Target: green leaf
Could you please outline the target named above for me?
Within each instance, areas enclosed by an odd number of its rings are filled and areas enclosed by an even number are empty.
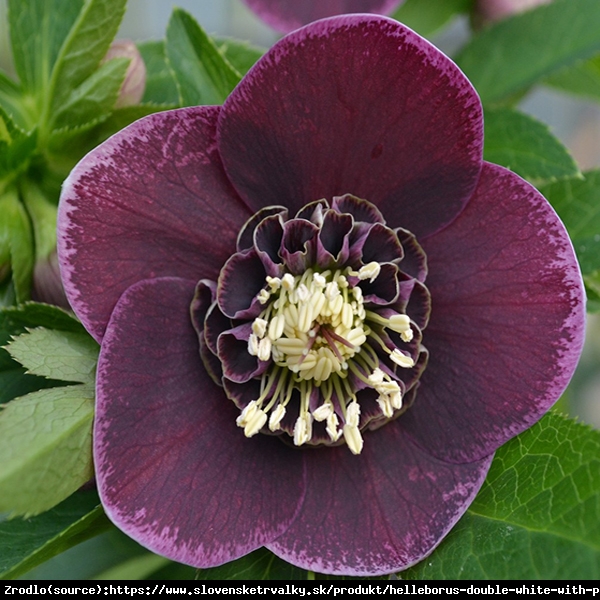
[[[29,119],[24,105],[21,88],[4,73],[0,69],[0,106],[4,111],[18,126],[24,130],[28,129],[31,124],[35,122],[35,119]]]
[[[123,83],[130,60],[126,58],[115,58],[103,64],[88,78],[82,84],[72,91],[61,106],[51,117],[51,128],[56,129],[84,125],[88,123],[95,123],[109,116],[113,109]]]
[[[198,569],[197,580],[286,580],[306,580],[306,571],[292,565],[277,557],[265,548],[261,548],[241,558],[218,567],[207,569]]]
[[[421,35],[427,37],[439,30],[458,14],[468,12],[471,6],[471,0],[408,0],[392,14],[392,18],[408,26]]]
[[[404,579],[598,579],[600,575],[600,431],[550,412],[537,424],[499,449],[481,491],[467,512],[434,553],[416,566],[402,573]]]
[[[160,569],[169,565],[172,562],[161,556],[147,552],[141,556],[132,558],[93,577],[94,580],[140,580],[146,578]]]
[[[18,307],[11,307],[0,310],[0,403],[4,403],[37,390],[64,384],[63,382],[54,381],[41,377],[25,374],[25,369],[18,363],[12,359],[6,350],[2,348],[13,336],[24,333],[28,327],[43,326],[64,331],[72,332],[85,333],[83,326],[69,314],[57,307],[41,304],[27,303]]]
[[[47,91],[52,71],[62,45],[83,5],[83,0],[8,0],[8,13],[14,65],[21,82],[26,91],[41,96]]]
[[[22,197],[32,225],[35,244],[35,251],[36,261],[47,259],[52,253],[56,251],[56,241],[57,207],[55,203],[51,202],[32,180],[24,177],[21,181],[21,189]]]
[[[266,49],[255,46],[247,42],[225,37],[226,38],[216,38],[215,41],[219,50],[240,74],[245,75],[248,71],[265,53]]]
[[[4,457],[0,465],[0,511],[10,511],[15,514],[38,514],[62,501],[92,477],[91,439],[94,404],[94,376],[98,353],[98,345],[87,333],[80,331],[61,331],[39,327],[16,336],[5,348],[12,357],[28,369],[30,374],[68,381],[83,382],[83,385],[38,390],[12,400],[0,413],[0,456]]]
[[[0,181],[5,178],[15,175],[26,167],[29,158],[35,150],[37,138],[35,130],[31,132],[27,133],[18,127],[5,110],[0,106]]]
[[[537,182],[548,181],[580,176],[578,167],[565,146],[553,135],[545,124],[521,112],[506,108],[489,109],[485,110],[484,151],[484,158],[489,161],[507,167],[523,177]]]
[[[27,302],[20,306],[16,307],[12,307],[0,311],[0,331],[4,328],[8,327],[13,329],[13,332],[23,332],[28,327],[35,327],[39,326],[61,331],[80,332],[85,332],[85,329],[79,321],[66,311],[56,306],[33,302]]]
[[[240,80],[241,76],[220,52],[214,42],[187,12],[176,8],[172,14],[167,28],[166,39],[166,53],[177,82],[181,106],[222,104],[227,97]]]
[[[174,76],[172,71],[168,64],[166,56],[165,43],[162,41],[148,41],[137,44],[146,68],[146,81],[144,95],[142,101],[143,103],[165,104],[177,106],[179,102],[179,94]]]
[[[52,76],[49,92],[50,101],[48,105],[49,111],[44,120],[48,121],[56,112],[60,110],[71,94],[75,90],[96,71],[101,61],[105,56],[121,22],[125,10],[126,0],[87,0],[61,49]]]
[[[523,91],[533,84],[566,66],[591,57],[600,51],[600,12],[597,0],[556,0],[551,3],[499,22],[483,30],[472,38],[455,59],[458,64],[477,89],[484,104],[498,102]]]
[[[9,367],[3,367],[0,371],[0,405],[20,396],[23,396],[37,390],[64,385],[64,382],[46,379],[25,374],[27,370],[14,361]]]
[[[599,102],[600,100],[600,55],[591,59],[566,68],[549,77],[545,81],[546,84],[559,90],[587,98]]]
[[[27,515],[39,514],[55,506],[74,492],[93,476],[91,444],[94,407],[94,387],[91,383],[36,391],[5,404],[0,417],[0,511],[7,511],[12,514]]]
[[[9,186],[3,193],[0,188],[0,213],[2,217],[0,221],[0,259],[5,264],[0,264],[0,270],[7,268],[12,269],[12,279],[17,301],[22,302],[30,298],[31,280],[34,262],[34,251],[31,227],[27,213],[14,186]]]
[[[575,178],[557,182],[540,187],[541,193],[548,199],[559,215],[568,230],[580,263],[584,275],[591,275],[596,271],[600,270],[600,170],[594,170],[584,173],[584,179]]]
[[[588,313],[595,313],[600,312],[600,270],[596,270],[583,276],[586,290],[587,300],[586,308]]]
[[[160,581],[169,580],[196,580],[197,569],[180,563],[168,562],[170,563],[145,577],[146,580],[156,580]]]
[[[16,298],[12,281],[10,278],[9,278],[0,283],[0,308],[14,305],[16,302]],[[3,395],[1,385],[0,387],[0,397]],[[1,377],[0,380],[1,383]]]
[[[49,378],[70,382],[76,382],[93,384],[95,380],[95,370],[98,358],[99,348],[98,344],[87,334],[71,332],[65,332],[39,327],[15,337],[6,347],[11,357],[28,369],[28,373]]]
[[[110,524],[101,507],[97,494],[94,490],[78,492],[51,510],[38,516],[24,520],[19,518],[0,522],[0,579],[13,579],[18,577],[52,557],[110,528]]]

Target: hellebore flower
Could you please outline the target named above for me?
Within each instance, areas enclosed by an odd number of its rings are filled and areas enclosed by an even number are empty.
[[[352,13],[364,13],[389,14],[405,0],[305,0],[301,2],[294,0],[243,0],[243,2],[267,24],[279,32],[287,33],[316,20],[337,15]]]
[[[293,564],[325,573],[384,574],[410,566],[431,552],[468,507],[482,483],[496,448],[540,418],[565,388],[581,351],[584,320],[582,281],[569,238],[552,208],[533,187],[508,170],[482,161],[482,109],[476,92],[451,60],[407,28],[385,17],[354,15],[318,21],[281,39],[248,74],[221,107],[193,107],[155,114],[133,124],[84,157],[66,181],[59,209],[59,257],[66,290],[73,308],[102,347],[97,372],[97,405],[94,443],[97,480],[105,511],[120,528],[149,548],[181,562],[205,568],[232,560],[264,545]]]

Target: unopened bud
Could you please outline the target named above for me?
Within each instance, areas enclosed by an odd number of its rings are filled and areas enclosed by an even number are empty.
[[[146,82],[146,68],[140,53],[135,44],[129,40],[118,40],[113,42],[103,60],[105,62],[117,58],[130,58],[130,63],[126,72],[125,77],[115,104],[115,108],[122,108],[139,104],[144,94]]]

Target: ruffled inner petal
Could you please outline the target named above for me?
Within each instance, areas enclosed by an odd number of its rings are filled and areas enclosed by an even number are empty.
[[[322,268],[328,268],[333,267],[337,264],[343,264],[347,261],[349,254],[349,235],[352,229],[353,223],[353,218],[347,214],[340,214],[333,210],[329,210],[325,212],[322,225],[317,238],[317,264]]]
[[[314,263],[316,255],[316,244],[315,239],[318,232],[317,226],[310,222],[299,219],[295,219],[285,223],[281,247],[280,254],[290,273],[297,275],[302,273]]]
[[[271,206],[256,212],[244,225],[240,231],[238,236],[236,250],[240,252],[251,249],[254,244],[254,235],[256,228],[260,222],[267,217],[274,215],[281,215],[284,222],[288,217],[288,212],[286,208],[282,206]]]
[[[210,313],[218,313],[227,323],[223,330],[231,327],[230,321],[223,316],[218,310],[214,312],[216,293],[216,283],[209,280],[200,280],[196,286],[195,293],[190,308],[191,321],[198,337],[200,355],[207,371],[215,383],[220,384],[223,372],[221,364],[216,355],[216,349],[211,348],[211,343],[210,336],[206,335],[206,325],[207,321],[213,323],[213,319],[207,318]],[[216,348],[216,338],[213,346]]]
[[[366,264],[374,260],[378,262],[393,262],[397,264],[403,259],[404,255],[403,248],[394,232],[381,224],[375,224],[369,230],[362,243],[362,262]],[[399,267],[404,271],[410,273],[410,271],[404,268],[404,261]]]
[[[379,209],[371,203],[350,194],[344,194],[346,195],[333,197],[332,208],[341,213],[346,213],[351,214],[356,222],[361,222],[373,224],[378,223],[385,224],[385,220]]]
[[[372,282],[368,280],[362,281],[360,285],[366,303],[373,303],[379,305],[386,305],[392,303],[398,298],[399,292],[399,281],[398,279],[399,271],[396,265],[389,263],[385,263],[381,265],[381,270],[378,276]]]
[[[262,361],[248,352],[248,339],[252,331],[252,327],[250,323],[245,323],[220,334],[217,342],[218,354],[221,361],[225,377],[237,383],[247,383],[250,379],[261,376],[270,364],[266,361]]]
[[[264,285],[265,279],[265,268],[256,251],[252,250],[242,253],[237,253],[230,257],[222,269],[219,278],[217,292],[217,298],[220,309],[228,318],[251,318],[257,316],[260,312],[261,308],[256,297]]]

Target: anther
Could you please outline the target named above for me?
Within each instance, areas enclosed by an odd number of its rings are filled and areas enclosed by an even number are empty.
[[[258,406],[257,401],[253,400],[244,408],[236,420],[236,424],[241,427],[245,427],[245,426],[248,421],[257,410]]]
[[[277,277],[273,277],[267,276],[266,279],[267,284],[268,284],[272,291],[277,291],[281,286],[281,279]]]
[[[346,417],[345,422],[346,420],[346,425],[353,427],[358,427],[360,418],[360,405],[355,400],[348,405],[347,410]]]
[[[390,354],[391,360],[401,367],[406,368],[412,368],[415,364],[413,359],[411,357],[404,354],[397,349],[394,349]]]
[[[339,428],[339,421],[337,416],[334,411],[327,419],[327,424],[326,431],[333,442],[338,441],[342,434],[342,432]]]
[[[284,330],[285,322],[285,317],[282,313],[274,317],[269,324],[268,331],[268,335],[271,340],[274,341],[278,340],[282,335]]]
[[[265,338],[261,339],[258,345],[258,351],[257,355],[259,360],[264,361],[270,360],[272,344],[270,337]]]
[[[312,436],[312,416],[310,413],[306,413],[299,416],[295,424],[294,431],[294,444],[298,446],[302,445],[308,441],[309,441]]]
[[[346,424],[343,428],[343,432],[345,440],[349,448],[353,454],[357,455],[361,453],[363,446],[363,440],[362,436],[358,427]]]
[[[257,298],[260,304],[264,304],[268,302],[270,298],[270,292],[265,289],[262,289],[257,296]]]
[[[246,423],[244,427],[244,433],[246,437],[251,437],[258,433],[262,428],[265,424],[267,420],[267,415],[262,409],[257,409],[250,417],[246,419]]]
[[[314,272],[316,273],[313,273],[313,280],[316,286],[317,287],[321,289],[325,288],[327,284],[326,279],[324,276],[319,273]]]
[[[268,322],[261,318],[256,318],[252,324],[252,330],[253,334],[260,338],[264,337],[267,328]]]
[[[293,290],[294,286],[294,278],[291,274],[287,273],[282,277],[281,284],[283,288],[283,289],[289,292]]]
[[[269,421],[269,429],[274,432],[280,429],[280,424],[285,415],[286,411],[285,407],[280,403],[271,413]]]
[[[253,333],[249,336],[248,343],[248,353],[252,356],[257,356],[259,352],[259,340],[257,335]]]
[[[381,271],[381,267],[379,263],[375,261],[373,261],[360,268],[358,272],[358,277],[360,280],[364,280],[368,279],[372,283],[377,277]]]
[[[333,413],[333,408],[331,403],[327,402],[322,405],[313,411],[313,416],[316,421],[321,422],[327,420]]]

